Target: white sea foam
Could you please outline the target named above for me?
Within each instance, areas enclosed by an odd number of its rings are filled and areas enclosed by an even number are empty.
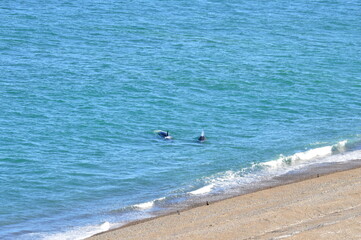
[[[104,222],[104,223],[97,225],[91,225],[80,227],[76,227],[68,230],[64,232],[61,232],[52,234],[48,234],[44,235],[36,234],[40,238],[44,240],[79,240],[87,238],[98,233],[106,231],[110,229],[111,228],[119,227],[125,223],[116,223]],[[154,205],[157,202],[165,199],[167,198],[164,197],[143,203],[133,205],[133,207],[138,208],[136,209],[144,210],[151,209]],[[146,218],[151,216],[145,215],[141,218]]]
[[[233,188],[238,188],[243,186],[247,186],[254,183],[264,181],[271,178],[271,175],[261,170],[262,171],[257,171],[246,173],[246,174],[242,171],[228,171],[221,173],[215,175],[203,180],[206,181],[204,182],[208,185],[193,191],[189,194],[196,195],[203,195],[226,191],[226,192]],[[207,184],[209,182],[212,184]]]
[[[81,240],[96,234],[102,232],[109,230],[112,226],[117,226],[117,224],[112,224],[108,222],[105,222],[99,225],[90,225],[81,227],[77,227],[64,232],[56,233],[43,236],[42,237],[43,240]]]
[[[190,194],[195,195],[200,195],[205,194],[211,192],[213,187],[214,187],[214,184],[210,184],[208,185],[207,185],[203,187],[196,190],[190,192]]]
[[[202,195],[210,193],[216,190],[228,189],[233,187],[237,187],[263,181],[266,181],[276,176],[284,174],[288,172],[314,163],[335,162],[346,161],[361,157],[361,151],[354,151],[345,153],[346,149],[347,141],[342,141],[336,144],[312,149],[303,152],[299,152],[289,156],[280,156],[278,159],[269,161],[264,163],[256,163],[248,168],[245,168],[239,171],[228,171],[211,176],[203,179],[205,184],[206,185],[189,193],[193,195]]]
[[[360,160],[361,158],[361,150],[355,150],[357,151],[347,152],[346,152],[330,156],[325,158],[322,162],[336,162],[340,163],[341,162],[345,162],[355,160]]]
[[[334,145],[328,146],[312,149],[302,152],[296,153],[290,156],[285,156],[281,155],[278,159],[266,162],[260,165],[265,166],[270,170],[278,170],[288,168],[291,170],[291,168],[300,167],[311,162],[317,162],[319,163],[326,159],[325,158],[334,154],[341,153],[345,152],[346,148],[347,140],[338,143]]]
[[[155,202],[164,200],[166,198],[164,197],[160,198],[159,198],[155,200],[143,203],[132,205],[136,208],[138,208],[144,210],[152,208],[154,206]]]
[[[154,201],[150,201],[148,202],[137,204],[135,204],[134,207],[142,209],[148,209],[152,207],[153,207],[154,203]]]
[[[241,171],[225,171],[227,172],[220,173],[204,179],[204,180],[207,185],[205,185],[205,186],[190,192],[189,193],[193,195],[203,195],[211,193],[217,190],[221,190],[228,189],[231,187],[239,186],[239,184],[244,184],[249,183],[255,181],[259,179],[259,175],[252,175],[248,174],[246,175],[242,175]]]

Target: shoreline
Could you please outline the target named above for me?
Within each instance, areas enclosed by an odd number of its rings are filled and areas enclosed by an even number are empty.
[[[224,208],[228,208],[229,202],[236,202],[254,195],[264,195],[265,192],[270,191],[276,192],[283,188],[295,189],[294,188],[299,185],[305,185],[312,181],[318,182],[324,184],[328,182],[323,180],[334,177],[337,179],[338,175],[343,175],[357,171],[361,174],[361,159],[344,162],[334,163],[326,163],[318,165],[313,165],[300,169],[295,172],[288,173],[274,178],[273,180],[257,188],[251,188],[235,196],[228,196],[221,195],[214,199],[205,197],[202,202],[199,202],[192,205],[168,212],[168,213],[153,217],[139,220],[127,223],[121,226],[104,232],[98,233],[86,239],[92,240],[115,239],[121,238],[124,239],[135,239],[131,232],[143,232],[142,239],[170,239],[176,233],[172,231],[178,224],[168,226],[170,232],[164,232],[150,238],[146,238],[148,232],[151,228],[144,230],[144,226],[150,226],[154,225],[155,229],[159,222],[166,222],[171,219],[172,219],[195,212],[196,216],[200,214],[196,212],[204,212],[204,208],[209,208],[216,205],[222,205],[221,209]],[[211,236],[204,238],[199,235],[196,239],[208,239],[213,237]],[[180,225],[186,224],[189,220],[185,220],[185,222],[180,221]],[[361,194],[361,179],[359,178],[360,182],[359,187],[359,191]],[[228,239],[224,235],[219,237]],[[126,233],[131,235],[122,235]],[[128,232],[131,227],[132,231]],[[236,206],[233,210],[237,210]],[[114,236],[109,238],[109,235]],[[183,234],[181,238],[184,238]]]

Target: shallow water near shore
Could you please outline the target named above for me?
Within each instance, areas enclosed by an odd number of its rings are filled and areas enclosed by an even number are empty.
[[[361,134],[360,120],[361,104],[361,33],[360,18],[361,6],[359,2],[299,1],[293,4],[286,1],[261,2],[217,1],[198,1],[190,3],[185,1],[122,2],[93,0],[85,2],[47,1],[40,4],[35,2],[5,1],[0,7],[2,27],[0,34],[1,64],[0,81],[0,239],[80,239],[112,227],[191,205],[209,198],[216,199],[241,193],[246,189],[256,189],[263,184],[289,174],[297,174],[308,167],[343,163],[360,158]],[[158,138],[154,131],[159,129],[170,132],[174,139],[168,142]],[[202,143],[195,141],[204,129],[207,141]]]

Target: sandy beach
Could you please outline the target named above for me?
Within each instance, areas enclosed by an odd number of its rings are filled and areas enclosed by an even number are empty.
[[[183,239],[284,239],[361,239],[361,168],[348,170],[320,176],[290,184],[270,188],[217,202],[207,204],[177,213],[131,224],[96,235],[88,239],[94,240],[117,239]]]

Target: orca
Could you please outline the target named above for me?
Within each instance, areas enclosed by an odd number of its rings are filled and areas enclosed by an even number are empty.
[[[201,135],[198,139],[199,142],[203,142],[206,141],[206,138],[203,130],[202,129]]]
[[[166,131],[166,132],[161,130],[157,132],[158,136],[159,136],[167,140],[173,139],[172,138],[172,136],[170,136],[168,131]]]

